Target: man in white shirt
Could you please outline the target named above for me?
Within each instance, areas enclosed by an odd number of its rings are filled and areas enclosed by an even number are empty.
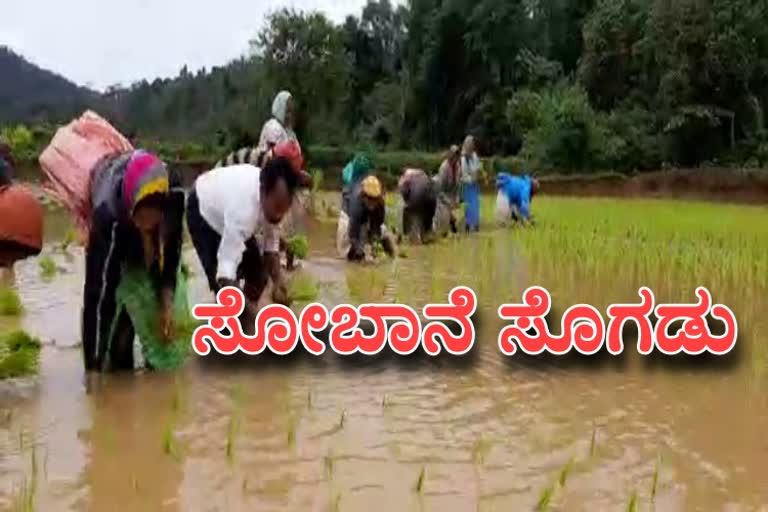
[[[187,223],[192,240],[206,274],[211,291],[215,293],[223,287],[234,286],[241,288],[247,300],[244,315],[254,319],[258,302],[270,277],[273,283],[272,299],[276,303],[289,305],[287,290],[282,274],[279,255],[280,239],[280,223],[290,208],[301,179],[288,158],[278,157],[269,161],[263,169],[247,164],[216,168],[199,176],[188,198]]]

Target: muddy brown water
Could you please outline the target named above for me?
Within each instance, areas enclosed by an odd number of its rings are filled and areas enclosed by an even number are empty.
[[[522,258],[512,238],[498,231],[462,239],[458,247],[409,249],[408,258],[372,268],[355,269],[333,257],[334,224],[317,223],[310,227],[311,255],[305,269],[318,279],[322,303],[399,300],[420,308],[434,291],[462,284],[474,287],[479,299],[478,341],[469,358],[343,358],[338,356],[271,358],[196,359],[175,375],[143,374],[102,377],[90,394],[85,392],[78,340],[83,261],[81,251],[52,255],[63,271],[50,283],[41,281],[36,259],[17,264],[16,284],[27,312],[20,320],[0,319],[0,329],[20,325],[45,341],[40,379],[0,383],[0,510],[16,510],[27,489],[34,488],[36,510],[207,511],[280,511],[533,510],[544,490],[556,483],[571,460],[564,488],[555,484],[551,507],[560,510],[625,510],[634,491],[641,510],[649,510],[655,494],[655,510],[768,510],[768,393],[744,356],[729,366],[686,365],[649,367],[631,353],[620,363],[610,360],[507,359],[495,343],[500,324],[492,319],[501,301],[516,301],[529,284],[549,285],[558,308],[585,301],[603,309],[611,301],[635,301],[634,279],[603,275],[588,281],[573,279],[574,261],[546,273]],[[719,300],[735,308],[745,339],[765,344],[767,299],[736,289],[716,291]],[[197,259],[187,247],[185,257],[195,275],[190,292],[192,301],[210,300]],[[49,246],[61,239],[68,226],[60,214],[51,214],[47,228]],[[495,250],[481,251],[491,239]]]

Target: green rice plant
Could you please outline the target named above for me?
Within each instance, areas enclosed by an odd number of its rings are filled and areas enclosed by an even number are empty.
[[[287,249],[292,252],[296,259],[306,259],[308,252],[309,246],[308,241],[306,236],[302,235],[295,235],[287,240]]]
[[[59,247],[62,252],[67,252],[70,246],[75,243],[79,243],[79,235],[76,229],[70,227],[65,233],[64,237]]]
[[[638,497],[636,491],[633,490],[630,496],[630,499],[627,508],[627,512],[637,512],[638,508]]]
[[[324,456],[324,466],[326,477],[330,480],[332,477],[334,472],[335,462],[333,455],[329,451],[329,455]]]
[[[16,330],[0,336],[0,379],[4,379],[27,376],[37,373],[39,366],[39,358],[42,345],[40,340],[31,336],[23,330]]]
[[[660,471],[660,467],[662,463],[662,459],[660,455],[655,466],[652,481],[650,494],[652,503],[654,502],[657,494],[659,475]]]
[[[296,424],[292,420],[288,428],[287,435],[287,440],[288,446],[292,448],[295,447],[296,439]]]
[[[574,461],[572,457],[562,469],[559,476],[559,484],[561,488],[565,486],[569,475],[573,467]]]
[[[178,414],[182,409],[184,405],[184,401],[183,390],[180,385],[177,379],[174,388],[174,393],[172,401],[172,409],[175,414]]]
[[[234,462],[235,454],[235,441],[237,433],[239,429],[239,418],[234,412],[230,417],[228,425],[227,433],[226,446],[226,455],[228,460],[230,464]]]
[[[336,494],[331,504],[331,511],[333,512],[337,512],[340,510],[341,494],[339,493],[337,494]]]
[[[17,292],[13,289],[8,287],[0,287],[0,316],[19,316],[23,311],[23,306]]]
[[[40,273],[41,277],[45,280],[49,280],[56,276],[58,269],[55,262],[51,257],[46,255],[38,259],[38,264],[40,269]]]
[[[426,472],[424,467],[422,467],[417,480],[415,488],[417,493],[422,494],[425,483],[426,477]]]
[[[309,302],[315,300],[319,294],[317,283],[311,275],[303,272],[299,272],[290,280],[289,291],[290,297],[297,302]]]
[[[342,430],[344,427],[345,419],[346,415],[346,411],[342,411],[342,413],[341,413],[338,425],[338,430]]]
[[[17,496],[15,497],[13,509],[22,512],[33,512],[37,509],[35,502],[36,498],[38,481],[38,466],[36,452],[34,446],[31,451],[31,474],[29,478],[24,477],[19,487]]]
[[[168,424],[164,430],[163,435],[162,444],[164,453],[172,457],[178,461],[180,460],[180,453],[175,436],[174,432],[174,428],[173,424]]]
[[[481,465],[485,463],[485,460],[491,449],[493,445],[492,440],[486,438],[480,437],[474,444],[472,450],[472,457],[474,462]]]
[[[237,382],[232,385],[230,392],[230,397],[234,407],[238,408],[242,406],[245,402],[246,398],[245,388],[241,382]]]
[[[594,458],[596,451],[596,434],[597,430],[595,426],[593,429],[590,444],[589,452],[589,456],[590,460]]]
[[[549,510],[551,505],[555,490],[554,484],[551,484],[541,490],[539,498],[535,509],[539,512],[543,512]]]

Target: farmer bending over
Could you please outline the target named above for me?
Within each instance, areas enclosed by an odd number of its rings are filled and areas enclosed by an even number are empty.
[[[403,236],[410,237],[413,242],[418,241],[425,243],[430,241],[433,230],[433,224],[437,206],[437,194],[432,180],[423,170],[407,169],[399,180],[399,190],[403,204],[401,229]]]
[[[247,334],[254,329],[259,300],[270,277],[273,285],[272,298],[275,303],[289,305],[287,289],[282,273],[279,254],[280,244],[280,223],[290,210],[301,178],[290,160],[282,155],[268,161],[263,169],[247,164],[217,168],[198,176],[188,200],[187,222],[192,241],[208,280],[209,288],[215,293],[228,285],[240,288],[248,300],[240,322]]]
[[[102,159],[91,172],[91,213],[89,238],[86,248],[86,269],[82,323],[83,335],[83,353],[86,372],[110,369],[132,370],[134,366],[133,351],[134,326],[126,310],[116,313],[116,293],[124,268],[143,268],[147,270],[160,298],[160,338],[167,342],[173,338],[173,302],[181,253],[184,204],[184,192],[178,175],[171,171],[154,155],[142,150],[135,150]],[[116,314],[117,318],[115,339],[109,340]]]
[[[499,223],[504,224],[511,219],[514,222],[520,222],[524,224],[532,222],[530,214],[530,204],[534,196],[539,191],[539,183],[537,179],[527,175],[520,177],[513,176],[507,173],[498,173],[496,183],[498,192],[497,196],[496,211],[496,216]]]
[[[339,219],[337,234],[337,249],[341,257],[346,258],[351,261],[360,261],[365,259],[365,242],[372,243],[380,241],[386,253],[393,258],[395,254],[395,243],[385,225],[386,208],[382,185],[376,176],[369,176],[360,182],[354,185],[343,204]]]
[[[24,186],[13,184],[12,179],[13,160],[10,148],[7,144],[0,142],[0,277],[5,278],[4,274],[11,278],[14,262],[40,254],[42,247],[43,215],[43,209],[38,200]]]
[[[433,179],[438,193],[438,210],[437,215],[441,222],[446,217],[449,221],[451,232],[455,234],[458,230],[454,211],[458,208],[461,201],[461,187],[460,148],[454,144],[450,149],[448,156],[442,163],[437,173]]]

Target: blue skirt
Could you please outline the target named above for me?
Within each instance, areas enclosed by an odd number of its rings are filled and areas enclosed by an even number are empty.
[[[465,225],[468,230],[478,230],[480,222],[480,191],[479,186],[476,182],[472,184],[464,184],[462,190],[465,212]]]

